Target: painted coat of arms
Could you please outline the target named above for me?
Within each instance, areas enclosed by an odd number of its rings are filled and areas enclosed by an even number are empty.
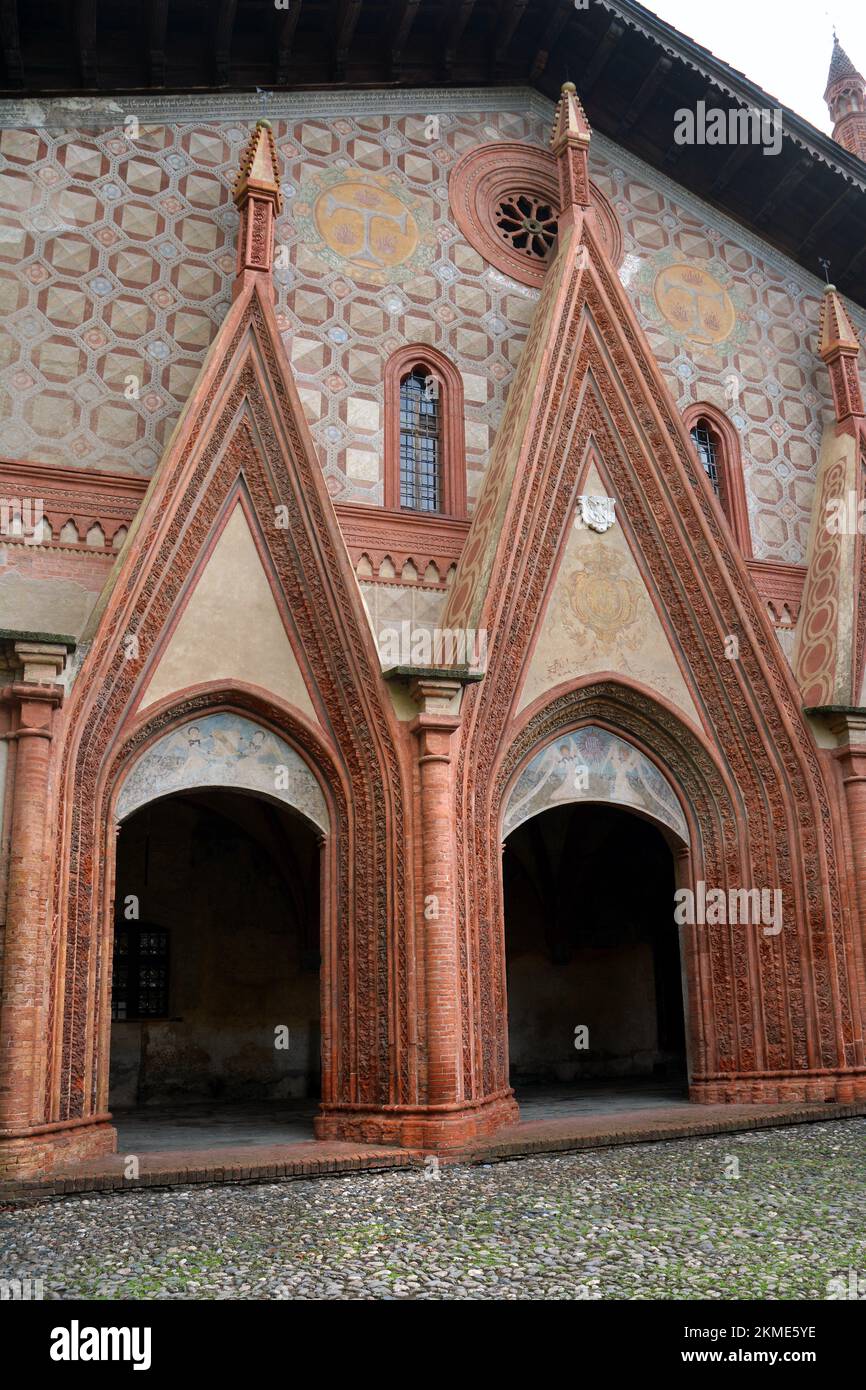
[[[360,171],[328,170],[315,177],[302,187],[294,207],[296,223],[305,240],[322,258],[336,268],[342,268],[347,261],[358,271],[365,271],[367,280],[373,283],[389,284],[408,277],[431,264],[434,258],[432,218],[426,201],[414,195],[396,179],[387,175],[375,175]]]
[[[616,637],[622,646],[635,649],[640,643],[641,633],[635,626],[639,611],[641,593],[636,584],[622,573],[622,559],[615,554],[606,553],[597,555],[587,554],[577,565],[568,578],[562,617],[563,624],[575,638],[585,638],[586,628],[603,644]]]

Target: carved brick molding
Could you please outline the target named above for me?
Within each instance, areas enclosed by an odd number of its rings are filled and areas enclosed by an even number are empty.
[[[410,1045],[414,1023],[407,968],[410,922],[403,774],[394,742],[395,727],[372,638],[281,344],[268,298],[253,285],[237,298],[221,328],[223,349],[213,354],[163,464],[71,696],[58,783],[60,797],[53,894],[50,1071],[43,1096],[47,1120],[84,1119],[103,1111],[107,1089],[107,981],[110,968],[111,797],[133,741],[142,735],[134,709],[185,583],[236,500],[243,497],[269,550],[277,597],[287,626],[298,634],[299,650],[328,739],[310,753],[337,808],[328,905],[323,911],[323,1103],[333,1130],[350,1131],[354,1106],[377,1110],[394,1101],[411,1104],[418,1100],[417,1061]],[[269,725],[303,750],[305,733],[297,719],[274,703]],[[200,694],[179,695],[165,717],[183,720]],[[133,631],[139,641],[135,659],[125,659],[122,638]],[[272,526],[277,504],[288,510],[288,533]]]
[[[800,565],[787,565],[771,561],[750,559],[747,564],[759,596],[773,625],[778,628],[791,629],[796,625],[799,615],[807,568]]]
[[[20,508],[22,534],[16,534],[3,517],[3,543],[32,545],[69,552],[81,551],[91,556],[104,550],[108,559],[120,548],[148,486],[148,479],[46,465],[26,461],[0,459],[0,498],[5,504],[12,519]],[[40,522],[43,528],[38,541],[32,529]]]
[[[447,607],[444,623],[458,626],[462,614],[490,632],[487,678],[464,693],[456,766],[457,916],[463,1000],[463,1085],[473,1098],[498,1093],[508,1082],[502,883],[498,845],[502,796],[521,753],[585,721],[601,722],[655,756],[693,819],[699,843],[690,874],[721,886],[771,885],[783,894],[785,929],[778,937],[713,930],[686,944],[685,968],[692,982],[688,1008],[692,1097],[703,1101],[840,1098],[865,1095],[861,935],[838,815],[837,786],[802,716],[801,698],[744,561],[704,480],[692,444],[608,259],[598,255],[591,229],[584,241],[589,256],[561,254],[553,265],[535,315],[546,350],[528,341]],[[639,564],[664,596],[666,616],[689,663],[690,688],[704,728],[699,736],[653,693],[601,675],[551,693],[545,706],[515,718],[523,671],[545,605],[550,574],[569,524],[580,470],[591,444],[598,451],[638,547]],[[721,660],[726,634],[740,634],[740,660]]]
[[[374,507],[363,504],[337,503],[336,511],[353,566],[360,581],[396,584],[416,583],[425,587],[444,589],[462,551],[469,528],[469,521],[433,515],[426,517],[407,511]]]

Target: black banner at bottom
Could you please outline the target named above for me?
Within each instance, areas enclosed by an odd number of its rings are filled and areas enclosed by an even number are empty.
[[[447,1350],[443,1338],[449,1324],[460,1333],[460,1374],[466,1375],[466,1351],[475,1345],[486,1369],[499,1358],[489,1336],[502,1312],[508,1312],[501,1353],[511,1356],[518,1346],[522,1325],[534,1338],[553,1305],[540,1301],[494,1302],[402,1299],[371,1301],[319,1302],[328,1340],[314,1339],[317,1303],[282,1301],[0,1302],[0,1342],[7,1356],[26,1349],[28,1371],[61,1383],[73,1375],[92,1379],[102,1370],[144,1376],[190,1373],[223,1379],[230,1374],[270,1374],[290,1350],[292,1366],[299,1369],[299,1357],[325,1356],[334,1375],[333,1355],[344,1347],[350,1375],[362,1375],[361,1354],[377,1349],[378,1374],[388,1374],[380,1357],[399,1351],[402,1337],[417,1352],[419,1338],[434,1335],[441,1355]],[[826,1376],[851,1364],[862,1348],[863,1322],[861,1300],[841,1298],[824,1302],[716,1302],[570,1301],[567,1325],[551,1326],[547,1351],[559,1361],[564,1352],[600,1361],[608,1373],[668,1371],[675,1366],[686,1368],[760,1366],[774,1371],[803,1366]],[[435,1322],[428,1322],[432,1309],[415,1306],[436,1303]],[[531,1342],[533,1358],[539,1355],[539,1342]],[[562,1304],[553,1306],[555,1317],[562,1318]],[[359,1341],[348,1341],[357,1325]],[[546,1355],[538,1370],[550,1364]]]

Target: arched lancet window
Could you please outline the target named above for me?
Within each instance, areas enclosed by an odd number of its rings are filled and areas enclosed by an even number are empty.
[[[426,512],[442,512],[442,429],[441,396],[438,379],[422,366],[415,366],[400,382],[400,507]]]
[[[720,497],[719,464],[719,440],[709,421],[705,417],[701,417],[692,427],[690,433],[698,454],[699,459],[708,477],[716,495]]]
[[[683,416],[698,458],[705,472],[743,555],[748,559],[752,556],[751,537],[738,436],[735,428],[723,413],[712,406],[703,403],[689,407]]]
[[[411,345],[394,352],[385,368],[385,508],[461,519],[466,513],[465,453],[462,380],[455,366],[440,351],[425,345]]]

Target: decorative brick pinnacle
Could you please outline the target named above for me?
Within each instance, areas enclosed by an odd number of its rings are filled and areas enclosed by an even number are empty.
[[[573,83],[565,82],[561,89],[561,95],[555,112],[550,144],[553,152],[557,153],[567,143],[572,144],[576,142],[588,146],[591,139],[591,129]]]
[[[838,37],[834,34],[834,45],[829,70],[825,98],[837,82],[853,78],[858,80],[861,84],[866,85],[863,77],[839,42]]]
[[[268,121],[260,119],[251,135],[240,161],[239,171],[236,177],[232,192],[234,201],[239,208],[245,205],[251,193],[272,194],[277,214],[282,210],[279,165],[272,129]]]
[[[839,424],[854,417],[864,417],[864,407],[858,365],[860,346],[858,336],[848,316],[841,298],[832,284],[827,284],[822,302],[819,329],[818,353],[828,368],[837,420]]]
[[[826,362],[830,356],[841,352],[847,355],[858,356],[860,344],[856,332],[847,314],[843,302],[834,285],[827,284],[821,305],[819,329],[819,355]]]
[[[551,138],[551,149],[556,158],[560,191],[560,239],[569,225],[577,225],[582,215],[582,210],[590,205],[588,158],[591,130],[573,83],[566,82],[561,89],[561,96],[556,109]]]

